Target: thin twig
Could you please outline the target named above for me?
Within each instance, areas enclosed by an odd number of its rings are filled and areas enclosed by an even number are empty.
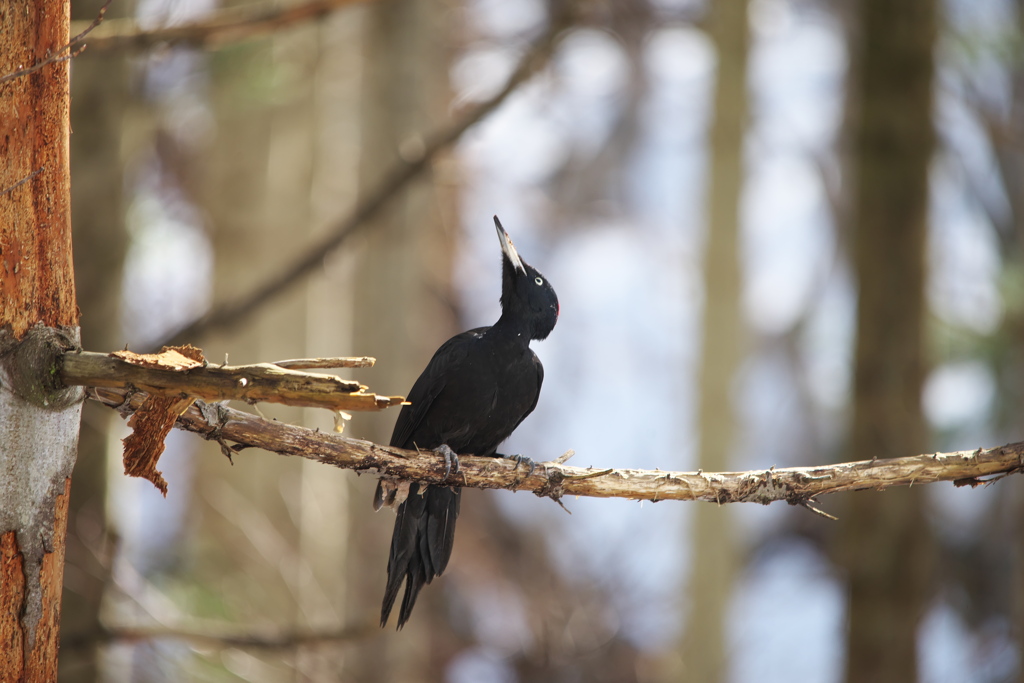
[[[499,93],[477,106],[454,124],[428,137],[422,155],[413,161],[399,160],[376,186],[369,190],[346,217],[336,224],[333,230],[311,246],[293,263],[278,274],[269,278],[233,301],[222,303],[152,346],[174,345],[197,340],[205,334],[237,325],[264,304],[283,293],[319,267],[326,255],[342,244],[426,169],[437,154],[455,143],[465,131],[495,110],[522,84],[535,72],[545,64],[563,27],[555,24],[533,45],[522,59]]]
[[[575,451],[571,449],[556,458],[552,462],[560,465],[565,463],[575,455]]]
[[[103,22],[104,15],[113,0],[108,1],[101,7],[95,19],[82,31],[74,37],[65,45],[54,53],[49,55],[44,59],[30,66],[8,74],[0,78],[0,85],[35,72],[50,64],[66,61],[79,55],[85,48],[84,44],[77,50],[73,50],[83,42],[87,35]]]
[[[608,475],[614,471],[612,468],[594,472],[588,472],[584,474],[574,475],[566,475],[564,480],[581,480]]]
[[[321,358],[291,359],[272,362],[271,364],[282,368],[298,370],[309,369],[359,368],[373,367],[376,361],[373,357],[363,356],[365,357],[331,357]]]
[[[144,50],[163,45],[183,45],[215,49],[234,43],[266,35],[283,27],[323,17],[342,7],[369,1],[365,0],[312,0],[303,4],[286,6],[257,6],[247,5],[214,11],[198,20],[179,25],[142,29],[134,19],[117,19],[109,21],[102,31],[89,40],[90,54],[118,50]]]
[[[812,504],[813,498],[799,501],[799,505],[804,508],[815,514],[830,520],[833,521],[838,521],[837,517],[823,511]]]
[[[12,192],[19,187],[30,181],[42,172],[46,168],[42,166],[37,169],[13,185],[2,191],[0,191],[0,198]]]

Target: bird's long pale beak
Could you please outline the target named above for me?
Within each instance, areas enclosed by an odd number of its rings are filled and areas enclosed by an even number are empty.
[[[525,274],[526,272],[525,266],[514,246],[511,239],[501,224],[497,216],[494,216],[494,220],[502,250],[515,269],[517,269]]]

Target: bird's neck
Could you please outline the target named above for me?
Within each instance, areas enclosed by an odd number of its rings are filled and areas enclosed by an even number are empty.
[[[524,346],[528,346],[531,340],[529,323],[520,316],[512,314],[507,311],[503,311],[502,315],[496,323],[492,326],[488,332],[488,336],[496,340],[518,343]]]

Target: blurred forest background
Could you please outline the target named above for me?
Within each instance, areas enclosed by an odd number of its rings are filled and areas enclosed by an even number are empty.
[[[500,215],[524,258],[545,273],[560,294],[562,316],[550,339],[535,346],[547,369],[540,404],[503,450],[546,461],[573,447],[576,465],[714,471],[812,464],[990,446],[1021,439],[1024,396],[1024,5],[1013,0],[707,0],[395,0],[315,2],[317,17],[282,19],[261,33],[246,18],[311,0],[113,0],[106,20],[72,68],[72,178],[75,263],[86,350],[149,349],[166,341],[213,307],[238,300],[310,253],[313,268],[242,316],[220,315],[177,336],[233,363],[332,355],[373,355],[379,363],[356,376],[379,394],[405,394],[435,348],[453,333],[497,319],[500,255],[490,216]],[[568,500],[571,517],[547,500],[504,492],[466,491],[454,554],[445,576],[424,591],[412,620],[402,632],[377,628],[393,514],[371,512],[372,478],[268,453],[244,451],[230,464],[215,446],[176,432],[161,463],[171,494],[120,474],[119,447],[126,428],[110,410],[87,405],[69,523],[61,650],[61,681],[742,682],[1024,682],[1024,492],[1017,477],[976,491],[946,484],[824,498],[835,523],[798,508]],[[353,418],[345,433],[386,443],[397,411]],[[265,415],[326,430],[334,425],[326,411],[262,408]],[[105,39],[103,35],[181,27],[161,40]],[[104,0],[72,0],[74,19],[92,21]],[[344,227],[336,249],[316,247]],[[235,31],[207,31],[225,21],[241,22]]]

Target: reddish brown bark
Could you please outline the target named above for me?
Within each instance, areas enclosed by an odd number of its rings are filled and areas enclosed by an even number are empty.
[[[25,634],[19,618],[25,606],[26,584],[21,552],[18,547],[15,531],[0,534],[0,681],[55,681],[57,677],[57,645],[59,641],[60,601],[63,579],[64,553],[68,505],[71,479],[66,479],[64,494],[56,498],[53,540],[54,551],[44,556],[42,570],[42,584],[44,613],[35,633],[35,644],[26,661],[24,657]]]
[[[34,336],[43,348],[78,336],[75,330],[26,335],[37,323],[48,328],[72,328],[78,321],[71,255],[69,172],[69,91],[68,62],[52,63],[0,85],[0,233],[0,354],[6,394],[0,402],[0,461],[7,476],[20,483],[0,490],[0,678],[4,681],[56,681],[60,607],[70,474],[77,434],[76,410],[80,410],[74,393],[54,397],[44,378],[48,363],[32,360],[45,356],[18,355],[21,340]],[[0,6],[0,77],[37,64],[59,53],[69,40],[69,0],[5,0]]]
[[[68,62],[50,65],[0,86],[0,191],[0,242],[0,326],[9,325],[18,339],[36,322],[49,326],[77,325],[78,315],[71,264],[71,243],[68,142],[69,131]],[[45,60],[69,42],[69,0],[7,0],[0,7],[0,77]]]

